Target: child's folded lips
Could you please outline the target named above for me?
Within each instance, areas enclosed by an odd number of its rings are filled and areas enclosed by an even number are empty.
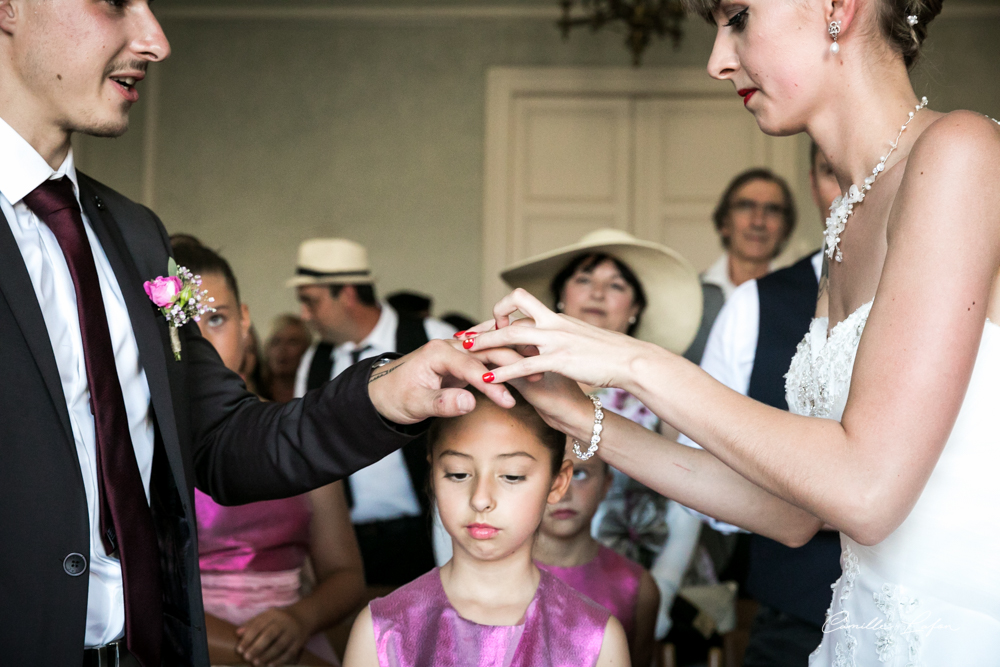
[[[578,515],[578,512],[572,509],[567,508],[564,508],[553,511],[551,515],[552,518],[558,520],[563,520],[572,518]]]
[[[480,524],[470,524],[466,527],[470,534],[475,539],[489,539],[495,536],[499,531],[499,529],[487,524]]]

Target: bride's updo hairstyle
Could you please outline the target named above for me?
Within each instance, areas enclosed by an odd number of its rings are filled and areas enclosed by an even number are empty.
[[[880,31],[903,57],[907,68],[911,67],[916,61],[927,34],[927,26],[942,10],[943,0],[871,0],[875,5],[876,17]],[[681,0],[687,10],[699,15],[710,23],[714,24],[713,12],[718,8],[721,0]],[[908,16],[917,16],[916,25],[910,26]]]

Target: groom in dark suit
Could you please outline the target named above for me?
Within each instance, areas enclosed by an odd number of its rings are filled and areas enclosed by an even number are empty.
[[[167,322],[143,291],[143,283],[167,273],[170,243],[155,214],[75,170],[69,141],[73,131],[113,137],[124,133],[147,66],[169,56],[169,45],[146,0],[0,0],[0,305],[0,665],[84,665],[208,665],[198,571],[193,495],[195,483],[221,503],[234,504],[298,494],[345,476],[400,448],[417,433],[424,418],[466,413],[475,405],[471,395],[457,388],[469,381],[503,406],[513,403],[502,387],[482,384],[483,365],[445,342],[433,342],[396,362],[390,355],[364,361],[303,398],[287,404],[264,404],[248,393],[237,376],[228,371],[192,322],[180,330],[180,359],[175,361]]]

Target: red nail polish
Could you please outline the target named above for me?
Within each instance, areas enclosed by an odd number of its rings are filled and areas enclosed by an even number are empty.
[[[455,338],[460,338],[466,334],[466,331],[458,331],[460,332],[456,332],[453,336]]]
[[[463,346],[466,350],[470,350],[474,346],[475,342],[474,338],[469,338],[464,341],[463,342]]]
[[[494,373],[490,372],[486,372],[482,377],[483,381],[486,383],[491,383],[494,381],[495,377]]]

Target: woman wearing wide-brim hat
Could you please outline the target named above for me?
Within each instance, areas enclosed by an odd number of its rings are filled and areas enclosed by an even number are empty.
[[[521,287],[560,312],[601,327],[629,334],[677,353],[684,352],[696,335],[702,315],[702,293],[697,274],[691,265],[675,251],[660,244],[638,239],[624,231],[613,229],[601,229],[588,234],[576,243],[519,262],[503,270],[501,277],[513,288]],[[599,311],[610,304],[567,302],[566,288],[573,290],[573,281],[580,273],[593,274],[595,269],[607,260],[611,260],[632,291],[634,302],[624,320],[599,316]]]
[[[601,229],[588,234],[576,243],[525,260],[503,270],[502,277],[512,288],[523,288],[561,313],[601,328],[633,336],[680,354],[686,350],[696,335],[702,315],[702,292],[697,273],[683,257],[669,247],[638,239],[619,229]],[[670,627],[669,611],[698,538],[700,520],[616,470],[613,483],[594,520],[599,538],[614,549],[650,568],[637,588],[634,622],[629,640],[634,662],[652,653],[654,633],[662,638]],[[597,557],[600,546],[580,526],[557,526],[559,520],[551,507],[547,510],[535,557],[550,565],[583,567]],[[622,389],[582,387],[591,395],[598,397],[605,408],[657,432],[661,421],[635,397]],[[655,525],[657,536],[646,539],[642,527],[633,524],[641,513],[643,526]],[[562,539],[549,539],[548,526]],[[664,537],[671,542],[671,549],[664,549]],[[650,519],[649,510],[653,507],[658,518]],[[646,508],[641,511],[630,511],[623,508]]]

